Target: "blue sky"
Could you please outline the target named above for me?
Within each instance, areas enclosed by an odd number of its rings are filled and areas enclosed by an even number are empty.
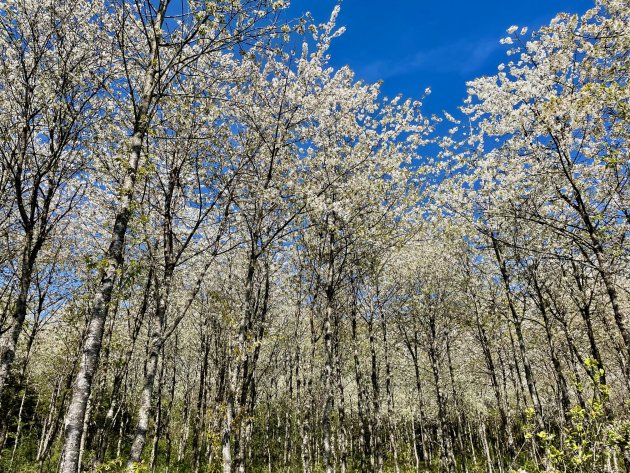
[[[470,0],[415,1],[411,0],[344,0],[337,24],[347,28],[343,36],[335,40],[331,49],[332,64],[336,66],[349,65],[357,74],[357,78],[373,82],[382,78],[384,94],[391,96],[401,93],[409,97],[420,97],[426,87],[431,87],[432,93],[425,103],[425,113],[437,113],[444,109],[454,111],[465,97],[466,81],[484,75],[494,74],[498,65],[506,60],[505,47],[499,44],[499,39],[506,35],[505,31],[510,25],[527,26],[531,31],[547,23],[559,12],[582,13],[594,5],[592,0]],[[327,20],[337,0],[292,0],[289,14],[294,17],[310,10],[318,22]]]

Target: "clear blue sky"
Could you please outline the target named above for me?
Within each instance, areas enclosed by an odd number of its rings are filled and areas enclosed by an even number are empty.
[[[401,93],[405,96],[419,98],[426,87],[432,88],[432,94],[425,104],[425,113],[437,113],[444,109],[453,111],[465,97],[466,81],[484,75],[494,74],[499,63],[506,61],[506,47],[499,44],[499,40],[506,35],[505,30],[512,25],[527,26],[531,31],[547,23],[559,12],[582,13],[594,5],[592,0],[424,0],[345,0],[342,4],[338,24],[347,28],[343,36],[335,40],[331,49],[333,67],[347,64],[357,73],[357,77],[371,82],[383,79],[383,92],[390,96]],[[325,22],[337,1],[333,0],[292,0],[289,15],[297,16],[310,10],[318,22]]]

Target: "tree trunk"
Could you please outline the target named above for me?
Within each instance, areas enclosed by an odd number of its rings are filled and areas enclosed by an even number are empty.
[[[370,434],[371,430],[369,418],[368,394],[365,389],[360,361],[358,342],[356,308],[356,303],[353,303],[353,308],[351,313],[352,335],[352,345],[354,365],[355,379],[357,390],[357,406],[360,426],[361,438],[361,471],[368,471],[368,466],[367,461],[372,457],[371,446],[372,442]]]
[[[120,368],[115,372],[112,383],[109,405],[103,425],[100,431],[100,437],[97,443],[98,446],[96,456],[97,462],[102,462],[105,458],[109,440],[110,433],[114,426],[117,416],[120,412],[119,401],[118,397],[131,360],[133,355],[136,344],[148,307],[150,291],[151,291],[153,275],[153,270],[150,266],[147,276],[147,282],[143,293],[142,302],[134,321],[133,328],[130,335],[131,339],[127,349],[121,359]]]
[[[442,382],[440,373],[439,362],[437,347],[437,335],[434,315],[430,315],[429,326],[429,342],[428,353],[433,374],[435,391],[438,410],[438,438],[440,445],[440,460],[442,471],[453,473],[456,467],[455,465],[448,423],[446,402],[444,394],[442,390]]]
[[[0,336],[0,403],[10,374],[10,369],[14,359],[18,340],[26,317],[29,291],[31,285],[33,269],[37,252],[33,249],[33,232],[31,230],[26,233],[24,246],[22,253],[20,264],[19,289],[17,298],[14,310],[10,318],[10,328]],[[5,420],[4,415],[0,420],[0,426]]]
[[[335,375],[337,386],[338,399],[339,399],[337,408],[338,414],[338,421],[339,425],[337,434],[338,438],[340,469],[340,473],[346,473],[348,468],[347,434],[346,423],[345,396],[344,392],[342,366],[339,337],[340,333],[339,324],[339,318],[335,316],[335,326],[334,347],[336,371]]]
[[[109,312],[113,289],[116,277],[123,264],[124,254],[125,238],[130,217],[141,154],[143,141],[149,128],[149,113],[155,98],[159,72],[157,68],[159,64],[159,38],[167,5],[170,0],[162,0],[157,10],[153,34],[151,38],[150,65],[145,76],[133,133],[128,144],[130,151],[127,160],[125,177],[119,193],[119,200],[114,222],[110,244],[104,259],[105,269],[101,271],[99,284],[93,297],[92,306],[83,346],[83,353],[78,374],[75,380],[70,405],[66,416],[64,436],[65,436],[59,473],[76,473],[78,467],[80,440],[83,433],[83,423],[88,400],[91,392],[93,378],[98,365],[105,323]]]
[[[333,350],[332,345],[332,337],[331,320],[333,316],[333,309],[329,301],[326,311],[324,325],[325,364],[324,369],[324,403],[322,417],[323,455],[324,467],[325,473],[332,473],[333,469],[332,460],[331,418],[333,406],[332,379]]]
[[[13,471],[13,467],[16,453],[20,440],[20,436],[22,429],[22,421],[23,411],[27,393],[24,387],[21,398],[20,407],[18,413],[17,426],[15,434],[14,443],[9,464],[9,471]]]
[[[155,410],[155,418],[154,422],[155,426],[155,431],[152,446],[150,460],[151,473],[155,473],[157,465],[157,459],[159,451],[159,442],[162,432],[162,397],[161,399],[163,381],[165,368],[165,363],[162,361],[158,378],[157,399]]]
[[[390,446],[393,456],[395,473],[400,473],[400,469],[398,459],[398,450],[395,437],[394,414],[394,404],[392,380],[392,371],[389,352],[389,344],[386,318],[382,316],[381,324],[382,332],[383,349],[385,368],[385,386],[387,402],[388,421],[387,424]]]
[[[515,307],[510,286],[510,279],[505,262],[501,253],[498,242],[492,234],[491,237],[492,243],[504,285],[505,292],[509,308],[517,337],[518,344],[523,364],[528,390],[535,410],[537,415],[537,419],[540,429],[544,427],[541,404],[539,399],[529,358],[527,354],[526,348],[522,331],[522,319],[518,314]]]
[[[502,430],[506,436],[508,454],[513,456],[514,450],[514,441],[511,429],[511,422],[508,409],[504,402],[498,380],[494,362],[490,348],[488,338],[485,330],[481,322],[479,313],[475,303],[476,320],[476,324],[484,358],[489,375],[500,417]]]
[[[143,450],[146,442],[146,438],[149,426],[152,408],[153,388],[158,365],[159,352],[161,348],[158,341],[153,340],[151,344],[148,358],[145,367],[145,373],[137,424],[134,438],[132,444],[129,459],[127,463],[127,472],[133,473],[140,464]]]

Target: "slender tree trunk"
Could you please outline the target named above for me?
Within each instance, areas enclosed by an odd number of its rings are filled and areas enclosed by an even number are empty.
[[[291,421],[291,415],[295,407],[293,384],[294,374],[293,357],[289,352],[285,364],[285,372],[288,372],[289,376],[288,383],[288,401],[284,415],[284,431],[283,454],[283,466],[287,472],[290,468],[292,457],[292,441],[291,434],[292,430]],[[295,378],[297,380],[299,375],[298,366],[299,355],[296,353]],[[299,314],[298,316],[298,323],[299,321]]]
[[[136,430],[127,465],[127,470],[131,473],[140,462],[146,441],[153,404],[153,394],[158,366],[166,332],[166,314],[174,270],[174,264],[170,256],[172,248],[167,248],[164,253],[170,253],[166,258],[166,268],[160,285],[156,284],[157,302],[156,313],[155,317],[157,324],[151,337],[149,352],[145,367],[143,386]]]
[[[151,473],[155,473],[157,465],[157,461],[159,444],[162,432],[162,389],[165,367],[165,363],[162,361],[158,378],[157,398],[155,410],[155,431],[153,439],[150,460]]]
[[[479,313],[475,305],[476,319],[476,325],[486,365],[489,375],[501,421],[501,426],[506,436],[508,454],[512,455],[514,451],[514,441],[511,429],[511,421],[507,407],[505,404],[502,396],[493,358],[490,349],[488,338],[485,330],[481,322]]]
[[[140,463],[145,443],[150,421],[152,406],[153,388],[158,366],[159,351],[161,348],[158,343],[152,342],[150,348],[149,356],[146,363],[142,394],[136,430],[130,453],[129,460],[127,464],[127,472],[132,473]]]
[[[483,448],[486,459],[486,467],[488,472],[491,473],[493,472],[493,464],[492,457],[488,443],[486,432],[486,425],[482,420],[479,425],[479,430]]]
[[[375,335],[374,331],[372,315],[371,313],[368,323],[368,336],[370,352],[371,368],[372,402],[372,419],[370,423],[370,437],[372,440],[371,455],[370,460],[371,468],[373,472],[382,470],[382,452],[380,434],[380,392]]]
[[[540,298],[540,311],[543,318],[544,325],[547,342],[552,363],[555,372],[558,388],[560,395],[560,404],[561,410],[560,416],[563,420],[566,412],[570,409],[570,400],[567,382],[562,369],[560,361],[555,350],[550,320],[545,306],[545,302]]]
[[[462,406],[457,391],[451,352],[451,341],[448,329],[444,330],[446,352],[449,372],[451,385],[451,393],[455,409],[457,424],[454,428],[455,430],[453,437],[453,445],[456,438],[457,440],[461,455],[465,457],[466,453],[464,443],[465,427],[466,421]],[[466,465],[464,463],[464,469],[466,469]]]
[[[107,266],[100,274],[100,280],[94,295],[83,347],[83,354],[78,373],[73,386],[72,397],[66,417],[64,433],[64,443],[59,473],[76,473],[78,467],[80,443],[83,432],[83,424],[89,396],[91,392],[93,378],[98,365],[105,323],[110,307],[115,280],[119,271],[123,267],[125,238],[130,217],[141,154],[143,141],[149,128],[149,113],[155,99],[159,72],[157,68],[159,64],[159,38],[165,13],[169,0],[161,0],[157,12],[154,24],[154,30],[151,39],[150,66],[145,75],[134,130],[128,144],[129,152],[124,180],[120,189],[118,207],[115,216],[111,239],[104,261]]]
[[[591,303],[590,297],[584,301],[580,300],[575,301],[578,306],[578,310],[584,322],[589,343],[591,356],[597,363],[600,368],[605,369],[598,345],[595,336],[592,322]],[[575,263],[572,262],[573,276],[580,295],[585,296],[586,290],[585,283],[579,273],[579,269]],[[573,340],[569,332],[564,311],[557,310],[557,315],[567,335],[567,340],[575,347]],[[603,384],[606,384],[606,375],[604,370],[604,374],[601,379]],[[586,368],[583,358],[580,355],[579,359],[580,363]],[[581,297],[576,298],[581,300]]]
[[[448,423],[446,402],[444,394],[442,390],[442,382],[440,373],[439,362],[437,347],[437,335],[434,315],[430,315],[429,324],[429,346],[428,353],[433,374],[435,391],[438,410],[438,437],[441,448],[440,447],[441,466],[442,470],[449,473],[453,473],[456,467],[453,455]]]
[[[339,324],[339,318],[335,316],[335,338],[334,336],[335,345],[334,349],[336,370],[335,376],[337,385],[338,399],[338,407],[337,405],[339,427],[338,428],[338,438],[340,469],[340,473],[346,473],[348,468],[347,434],[346,421],[345,398],[342,369],[342,361],[340,351],[340,346],[339,337],[340,333]]]
[[[223,473],[231,473],[233,460],[233,448],[235,448],[237,469],[243,459],[239,454],[242,427],[240,414],[246,407],[248,365],[250,361],[250,355],[247,340],[251,333],[251,326],[254,316],[255,307],[254,280],[258,264],[259,255],[252,246],[248,259],[245,280],[245,293],[242,314],[239,321],[237,335],[232,344],[232,350],[239,354],[232,361],[229,371],[229,381],[226,399],[226,411],[224,417],[222,440]],[[238,427],[233,425],[235,417],[240,421]],[[252,238],[252,242],[258,242],[259,238],[255,234]],[[234,447],[232,443],[232,436],[235,440]]]
[[[420,372],[419,347],[418,332],[414,329],[413,340],[408,340],[407,343],[408,350],[412,358],[414,367],[415,385],[418,399],[417,400],[419,409],[418,428],[420,432],[421,448],[421,460],[431,462],[431,451],[428,445],[428,436],[426,424],[425,405],[425,399],[423,389],[423,385]]]
[[[81,439],[80,446],[78,463],[79,467],[79,471],[83,471],[82,464],[83,458],[85,451],[88,438],[88,428],[92,410],[93,410],[94,402],[91,394],[88,399],[87,408],[86,408]]]
[[[200,444],[199,439],[203,433],[206,414],[206,378],[208,373],[210,346],[209,334],[207,332],[207,318],[201,332],[201,348],[203,355],[200,372],[199,385],[197,396],[194,427],[192,437],[193,472],[199,471],[201,464]],[[178,455],[178,461],[182,460],[184,456],[183,453],[185,449],[186,439],[189,433],[185,431],[186,436],[182,438]],[[186,416],[190,418],[190,410]]]
[[[544,425],[542,415],[542,409],[529,359],[526,348],[522,331],[522,319],[518,314],[515,307],[510,286],[510,279],[505,262],[501,253],[498,242],[492,234],[491,238],[497,262],[499,266],[503,282],[509,309],[511,314],[513,323],[522,360],[528,389],[533,405],[537,415],[537,420],[541,429]]]
[[[395,473],[400,473],[400,470],[398,458],[398,449],[395,438],[394,411],[394,404],[392,380],[392,370],[390,361],[389,344],[386,318],[383,315],[381,322],[383,346],[383,352],[385,367],[385,386],[387,402],[388,421],[387,424],[390,446],[393,456]]]
[[[20,405],[19,412],[18,410],[17,426],[15,434],[14,443],[9,464],[9,471],[13,471],[13,467],[15,459],[16,452],[18,448],[20,440],[20,436],[22,429],[22,421],[23,411],[27,393],[25,388],[23,388]]]
[[[333,309],[329,302],[326,311],[324,325],[325,364],[324,369],[324,403],[322,417],[323,451],[324,469],[326,473],[332,473],[333,469],[332,462],[332,455],[331,418],[333,406],[332,379],[333,350],[332,345],[332,337],[331,320],[333,316]]]
[[[415,463],[414,466],[414,472],[418,473],[420,464],[420,459],[418,450],[417,445],[417,438],[415,422],[415,414],[416,413],[412,412],[411,421],[411,432],[410,439],[412,443],[412,449],[414,456]]]
[[[355,379],[357,390],[357,406],[360,426],[361,438],[361,470],[366,472],[368,468],[367,461],[372,457],[371,447],[372,441],[370,435],[371,431],[369,419],[368,394],[365,389],[359,353],[357,327],[356,304],[353,304],[353,308],[351,313],[352,335],[352,345],[354,365]]]
[[[533,375],[529,358],[528,356],[522,331],[522,322],[520,318],[514,320],[514,324],[516,336],[525,374],[525,377],[529,393],[535,410],[537,414],[537,419],[541,428],[544,425],[542,415],[542,410],[541,405]]]
[[[179,350],[179,338],[176,333],[174,344],[172,359],[172,374],[169,387],[168,396],[168,402],[166,408],[166,417],[164,422],[165,428],[165,439],[166,443],[165,462],[165,473],[169,472],[171,464],[172,448],[172,420],[173,408],[175,400],[175,392],[177,381],[177,354]]]
[[[222,451],[223,473],[232,473],[232,460],[231,439],[234,405],[234,392],[236,383],[236,379],[230,381],[231,387],[227,396],[222,436]],[[235,369],[232,370],[236,373]]]
[[[61,392],[64,387],[62,381],[63,378],[59,378],[56,386],[51,395],[47,417],[44,421],[38,445],[36,460],[38,464],[38,472],[43,471],[43,465],[48,453],[49,448],[56,433],[57,427],[61,416],[62,408],[57,409],[57,400],[60,396]]]
[[[19,288],[14,310],[10,318],[10,328],[0,336],[0,403],[9,377],[11,366],[15,357],[15,353],[19,336],[20,336],[27,312],[28,296],[32,280],[33,269],[37,252],[33,250],[33,231],[29,230],[26,234],[20,264]],[[0,420],[0,426],[5,420],[4,415]]]

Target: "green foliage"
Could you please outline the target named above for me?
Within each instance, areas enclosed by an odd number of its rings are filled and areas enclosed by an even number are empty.
[[[540,462],[535,458],[535,465],[527,465],[514,472],[519,473],[581,473],[603,471],[608,460],[614,456],[620,456],[623,450],[628,448],[629,442],[630,423],[626,421],[610,422],[608,411],[609,407],[610,388],[602,382],[604,371],[594,359],[587,359],[585,363],[593,381],[593,395],[583,406],[575,405],[566,412],[567,423],[558,434],[542,430],[536,431],[533,408],[525,411],[527,421],[524,427],[524,436],[527,442],[531,442],[534,452],[540,455]]]
[[[97,473],[103,473],[107,472],[110,473],[114,473],[120,471],[124,467],[123,459],[119,457],[103,463],[96,466],[95,471]]]

